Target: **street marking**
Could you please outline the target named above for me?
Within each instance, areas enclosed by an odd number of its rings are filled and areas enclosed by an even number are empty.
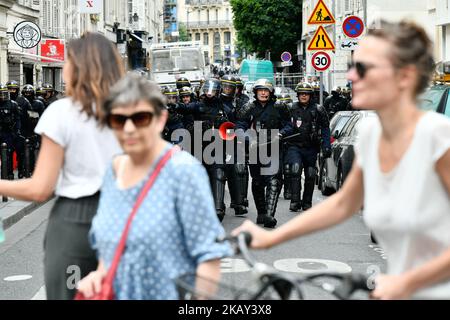
[[[221,272],[224,273],[236,273],[247,272],[251,270],[251,269],[246,262],[242,259],[225,258],[221,260]]]
[[[279,270],[287,272],[306,273],[308,274],[327,271],[328,272],[333,272],[345,274],[351,272],[352,268],[348,264],[341,262],[332,260],[314,259],[300,259],[297,258],[293,259],[286,259],[278,260],[274,262],[274,267]]]
[[[24,281],[34,278],[30,275],[15,275],[17,276],[12,276],[4,278],[3,280],[9,282]]]
[[[31,300],[46,300],[46,295],[45,286],[42,286],[37,293],[33,296]]]

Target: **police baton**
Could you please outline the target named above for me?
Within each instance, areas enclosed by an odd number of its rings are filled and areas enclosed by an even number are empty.
[[[282,142],[289,139],[294,138],[300,135],[300,133],[298,133],[279,139],[279,141],[283,141]],[[268,142],[260,144],[257,144],[258,147],[260,147],[271,144],[277,140],[278,139],[273,139],[275,140],[272,140]]]

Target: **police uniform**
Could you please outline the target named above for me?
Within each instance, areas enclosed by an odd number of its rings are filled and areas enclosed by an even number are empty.
[[[323,107],[314,103],[310,100],[307,104],[301,104],[300,97],[298,102],[294,103],[291,112],[291,122],[295,129],[296,136],[287,141],[288,146],[286,156],[284,160],[285,165],[289,167],[290,172],[292,193],[290,210],[295,212],[301,209],[308,210],[312,205],[312,198],[315,185],[317,156],[320,150],[321,144],[324,151],[324,156],[329,156],[330,150],[330,134],[328,117]],[[305,93],[311,97],[313,88],[308,83],[299,83],[295,89],[298,94]],[[301,178],[302,170],[304,170],[305,179],[305,183],[302,202],[300,198],[301,188]]]

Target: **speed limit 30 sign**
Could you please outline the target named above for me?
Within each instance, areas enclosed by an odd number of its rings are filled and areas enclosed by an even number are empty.
[[[326,70],[330,67],[331,63],[331,58],[329,54],[323,51],[319,51],[314,54],[311,61],[313,67],[318,71],[322,72]]]

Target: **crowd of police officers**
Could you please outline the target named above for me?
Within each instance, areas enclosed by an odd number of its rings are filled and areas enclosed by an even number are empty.
[[[234,143],[233,148],[242,150],[246,155],[243,160],[237,157],[238,152],[231,156],[225,152],[221,153],[221,161],[209,162],[201,159],[208,173],[218,218],[222,221],[225,214],[224,194],[227,182],[231,199],[230,207],[234,209],[235,215],[240,216],[247,214],[249,205],[247,195],[250,174],[252,178],[251,188],[257,212],[257,223],[269,228],[274,228],[277,223],[275,216],[278,201],[283,185],[285,199],[291,200],[290,210],[296,212],[308,210],[312,205],[312,199],[317,173],[316,163],[319,152],[324,159],[331,156],[329,120],[341,105],[333,101],[327,102],[328,110],[319,104],[319,88],[306,82],[299,83],[295,89],[299,101],[294,103],[288,93],[281,93],[276,97],[273,84],[268,79],[259,79],[253,86],[254,100],[243,92],[244,84],[240,78],[226,73],[220,79],[214,78],[201,81],[199,86],[194,87],[186,77],[178,79],[175,87],[162,87],[162,91],[168,98],[169,119],[164,132],[164,138],[175,144],[181,143],[183,139],[171,134],[177,129],[185,129],[192,133],[197,122],[201,123],[202,135],[209,129],[220,129],[231,122],[235,132],[244,132],[251,128],[257,133],[253,142],[247,135],[244,145],[240,145],[235,135],[231,139],[221,136],[225,143]],[[281,149],[269,155],[272,162],[274,156],[279,157],[277,171],[266,174],[263,169],[271,167],[271,163],[264,162],[249,163],[248,156],[250,151],[262,146],[260,136],[263,129],[269,130],[276,129],[278,133],[273,140],[263,144],[270,144],[277,140]],[[202,140],[202,147],[205,148],[208,143]],[[304,177],[303,194],[302,191],[302,173]],[[345,108],[349,108],[350,103],[348,99]],[[334,97],[334,89],[330,97]]]
[[[176,144],[182,143],[182,136],[172,135],[178,129],[185,129],[190,133],[192,154],[195,150],[194,132],[195,122],[201,122],[201,138],[207,129],[215,129],[220,130],[224,124],[232,124],[232,128],[238,131],[252,129],[256,131],[256,139],[252,142],[247,135],[244,145],[237,144],[235,137],[228,139],[224,136],[224,151],[220,153],[221,161],[207,161],[202,157],[203,164],[208,172],[216,210],[218,218],[222,221],[225,215],[224,193],[227,182],[230,193],[231,205],[237,217],[247,214],[249,205],[247,197],[250,174],[252,178],[251,188],[257,211],[257,223],[273,229],[277,223],[275,216],[279,196],[284,185],[284,198],[291,201],[289,210],[296,212],[309,209],[312,205],[312,199],[317,172],[316,163],[319,152],[324,159],[331,155],[329,120],[336,112],[350,109],[351,98],[341,88],[334,88],[325,100],[323,107],[319,105],[319,89],[317,85],[304,82],[299,83],[295,89],[299,101],[294,103],[288,93],[282,93],[275,97],[274,85],[266,79],[257,80],[253,87],[254,100],[243,92],[244,84],[239,77],[227,73],[218,78],[203,80],[195,88],[187,78],[179,78],[176,82],[176,87],[162,87],[162,92],[167,96],[169,117],[163,135],[166,140]],[[13,153],[17,152],[18,178],[31,177],[41,139],[33,131],[46,107],[57,99],[57,93],[49,83],[36,89],[31,85],[25,85],[20,92],[18,81],[10,81],[5,85],[0,84],[0,141],[3,179],[14,179],[13,166]],[[273,154],[278,157],[278,170],[265,174],[263,169],[271,167],[272,163],[263,162],[249,163],[248,154],[259,147],[260,135],[263,129],[268,130],[276,129],[279,133],[275,138],[281,147]],[[226,154],[226,144],[232,143],[235,151],[233,155]],[[208,142],[202,140],[201,144],[202,150],[207,147]],[[243,160],[238,157],[239,152],[245,153]],[[304,177],[303,194],[302,193],[302,173]]]
[[[46,84],[38,88],[34,88],[31,84],[24,85],[21,91],[18,81],[11,80],[5,84],[0,84],[0,139],[1,161],[1,175],[2,179],[14,180],[13,159],[13,154],[16,153],[18,166],[18,178],[24,178],[31,177],[36,160],[36,155],[40,145],[40,137],[33,132],[45,108],[57,99],[57,93],[50,84]]]

